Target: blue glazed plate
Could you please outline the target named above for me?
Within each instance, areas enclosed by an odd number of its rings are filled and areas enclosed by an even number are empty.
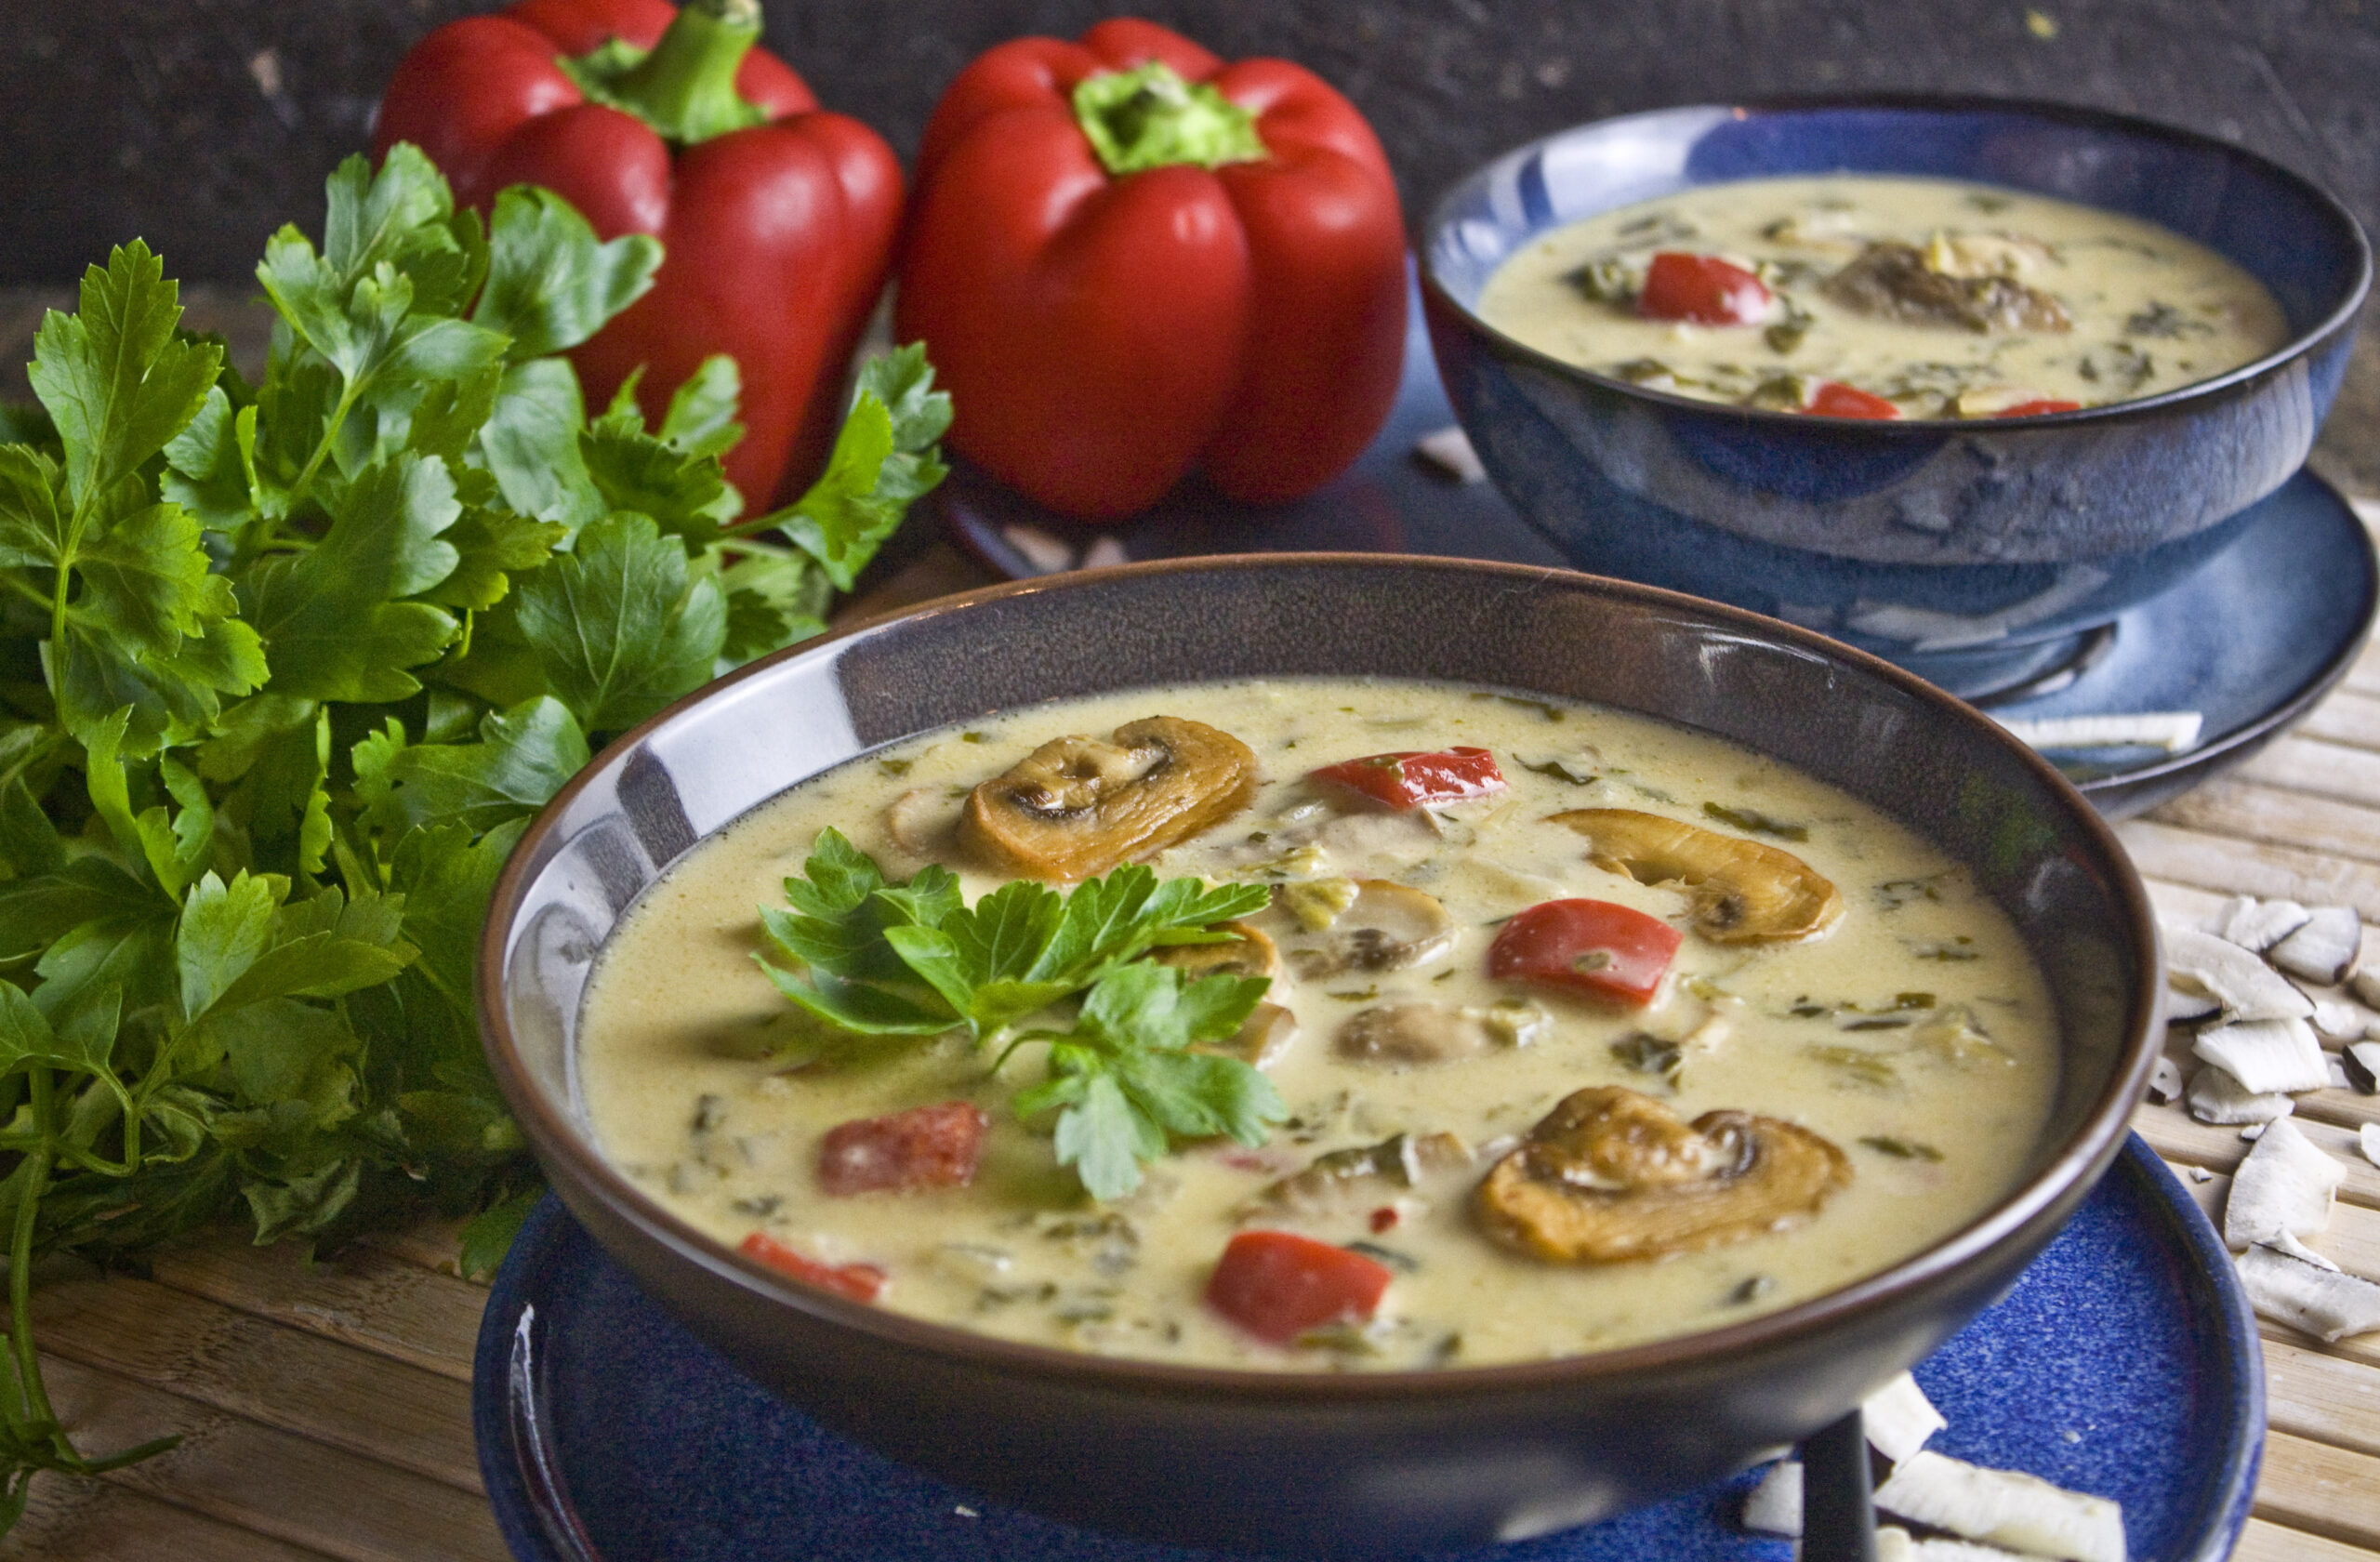
[[[520,1562],[1185,1562],[1210,1555],[1117,1540],[988,1505],[838,1437],[751,1383],[645,1299],[551,1197],[532,1215],[497,1277],[478,1339],[473,1413],[483,1475],[503,1535]],[[2221,1562],[2246,1521],[2265,1426],[2261,1357],[2252,1317],[2218,1238],[2186,1191],[2135,1135],[2108,1176],[2009,1294],[1915,1370],[1950,1425],[1930,1446],[1992,1467],[2018,1469],[2122,1502],[2134,1562]],[[1743,1532],[1736,1522],[1748,1476],[1597,1526],[1465,1555],[1488,1562],[1784,1562],[1787,1542]]]
[[[2146,810],[2249,756],[2315,703],[2347,670],[2380,609],[2380,577],[2370,536],[2334,488],[2303,471],[2253,509],[2232,542],[2172,589],[2121,615],[2109,651],[2055,695],[1991,702],[1995,715],[2016,718],[2199,710],[2204,718],[2200,744],[2180,755],[2135,749],[2055,756],[2104,815],[2120,818]],[[1048,572],[1014,542],[1012,529],[1026,525],[1066,547],[1074,563],[1103,535],[1133,561],[1218,553],[1316,550],[1408,552],[1568,567],[1489,483],[1460,484],[1430,471],[1411,453],[1418,437],[1454,424],[1415,298],[1399,397],[1382,433],[1346,474],[1302,500],[1262,509],[1235,504],[1191,483],[1148,512],[1102,531],[1056,520],[962,463],[928,501],[950,536],[995,571],[1013,579]]]

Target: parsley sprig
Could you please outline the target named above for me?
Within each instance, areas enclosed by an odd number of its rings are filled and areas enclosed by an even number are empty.
[[[1048,1079],[1017,1092],[1012,1105],[1026,1118],[1058,1107],[1055,1150],[1096,1198],[1117,1198],[1140,1185],[1140,1165],[1167,1154],[1171,1137],[1227,1134],[1254,1145],[1287,1110],[1262,1073],[1236,1059],[1188,1050],[1234,1034],[1266,991],[1265,979],[1216,975],[1185,982],[1176,969],[1141,959],[1159,946],[1225,942],[1235,936],[1213,924],[1262,911],[1269,898],[1263,887],[1160,879],[1145,865],[1129,865],[1063,892],[1031,880],[1011,881],[966,907],[955,874],[932,865],[905,883],[889,882],[875,861],[832,828],[822,831],[800,877],[785,880],[787,907],[760,907],[767,945],[755,958],[782,994],[814,1023],[821,1040],[932,1036],[962,1029],[985,1044],[1002,1045],[994,1070],[1024,1044],[1048,1046]],[[1080,994],[1081,1003],[1069,1029],[1015,1031],[1017,1025]]]
[[[747,521],[718,459],[738,439],[736,365],[711,359],[651,429],[625,393],[590,420],[567,351],[649,288],[661,248],[641,235],[603,242],[564,200],[525,186],[502,192],[484,225],[414,148],[397,146],[377,170],[353,157],[332,175],[321,243],[289,227],[271,237],[257,275],[280,320],[260,384],[227,366],[221,342],[187,336],[163,262],[136,240],[85,275],[77,311],[46,318],[30,376],[40,407],[1,409],[0,576],[0,1228],[9,1272],[7,1349],[0,1371],[0,1532],[20,1516],[36,1472],[93,1474],[159,1450],[156,1443],[99,1458],[79,1451],[49,1406],[31,1327],[30,1277],[40,1255],[65,1251],[105,1262],[233,1213],[264,1239],[327,1241],[430,1206],[468,1215],[464,1266],[489,1267],[537,1193],[536,1174],[482,1059],[471,999],[474,949],[496,874],[527,819],[614,734],[726,668],[818,631],[825,606],[943,470],[933,447],[950,410],[916,347],[867,365],[825,476],[788,510]]]

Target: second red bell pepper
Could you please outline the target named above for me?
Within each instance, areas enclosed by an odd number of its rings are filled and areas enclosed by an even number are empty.
[[[1269,503],[1308,492],[1346,468],[1377,432],[1396,393],[1407,318],[1403,220],[1383,152],[1359,113],[1317,76],[1286,60],[1224,62],[1189,40],[1147,22],[1113,19],[1074,42],[1026,37],[994,47],[956,77],[926,127],[895,306],[898,335],[925,341],[958,410],[948,443],[1005,483],[1063,515],[1112,518],[1145,508],[1197,466],[1233,498]]]
[[[724,457],[727,474],[757,511],[784,488],[814,477],[833,439],[848,360],[888,273],[903,195],[899,164],[880,137],[855,120],[824,112],[794,71],[755,44],[760,33],[758,0],[691,0],[682,12],[663,0],[523,0],[502,14],[461,19],[431,32],[398,66],[379,108],[375,154],[403,139],[422,148],[451,181],[457,202],[486,211],[500,189],[519,182],[545,186],[569,199],[605,240],[634,232],[660,237],[666,256],[652,290],[571,354],[590,402],[600,406],[641,365],[638,396],[649,421],[658,422],[672,391],[711,353],[730,353],[741,370],[743,441]]]

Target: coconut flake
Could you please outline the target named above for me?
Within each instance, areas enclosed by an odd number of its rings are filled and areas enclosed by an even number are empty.
[[[1862,1403],[1863,1424],[1868,1442],[1889,1460],[1899,1463],[1921,1449],[1933,1434],[1948,1425],[1946,1420],[1931,1403],[1911,1372],[1904,1371]]]
[[[1911,1542],[1903,1555],[1908,1562],[2025,1562],[2020,1554],[1976,1542],[1936,1537]],[[1884,1550],[1879,1546],[1879,1562],[1884,1562]]]
[[[2361,923],[2353,907],[2332,906],[2313,908],[2305,923],[2270,946],[2268,957],[2284,971],[2319,985],[2334,986],[2344,981],[2355,964],[2360,947]]]
[[[2312,1001],[2288,980],[2244,947],[2199,930],[2175,924],[2161,924],[2168,964],[2169,978],[2175,986],[2207,994],[2223,1004],[2232,1019],[2241,1021],[2308,1017],[2312,1012]]]
[[[2359,971],[2349,977],[2348,986],[2355,998],[2369,1007],[2380,1010],[2380,970]]]
[[[2358,1137],[2359,1148],[2366,1159],[2376,1167],[2380,1167],[2380,1124],[2367,1122],[2360,1127]]]
[[[2331,1343],[2380,1329],[2380,1284],[2327,1269],[2262,1244],[2250,1248],[2236,1260],[2240,1279],[2257,1315],[2294,1327]]]
[[[2340,1061],[2348,1083],[2360,1092],[2367,1095],[2380,1093],[2380,1040],[2347,1045],[2342,1052]]]
[[[2304,927],[2312,915],[2305,906],[2288,899],[2263,901],[2242,896],[2227,903],[2217,931],[2224,939],[2249,950],[2263,953]]]
[[[2250,1124],[2241,1129],[2238,1137],[2243,1141],[2252,1142],[2260,1139],[2268,1124],[2262,1122]]]
[[[1049,574],[1068,570],[1075,563],[1075,551],[1069,544],[1041,529],[1015,523],[1001,529],[1003,536],[1036,574]]]
[[[1093,539],[1082,556],[1080,567],[1087,569],[1124,564],[1130,562],[1130,555],[1123,544],[1113,536],[1102,535]]]
[[[2309,1023],[2321,1039],[2334,1043],[2357,1040],[2362,1037],[2369,1022],[2364,1013],[2353,1004],[2335,999],[2316,999]]]
[[[2203,1061],[2221,1066],[2251,1094],[2284,1093],[2323,1089],[2329,1079],[2324,1054],[2311,1026],[2302,1019],[2276,1019],[2232,1023],[2202,1031],[2193,1039],[2192,1052]]]
[[[2343,1273],[2341,1266],[2325,1255],[2308,1247],[2294,1235],[2284,1233],[2275,1238],[2260,1245],[2333,1273]]]
[[[2147,1090],[2148,1098],[2154,1104],[2162,1105],[2171,1104],[2179,1098],[2184,1089],[2184,1081],[2178,1066],[2171,1056],[2161,1056],[2155,1063]]]
[[[2236,1251],[2285,1234],[2303,1236],[2321,1231],[2329,1222],[2334,1191],[2345,1177],[2345,1165],[2311,1144],[2294,1123],[2284,1119],[2272,1122],[2234,1174],[2223,1217],[2226,1245]]]
[[[2190,1080],[2187,1098],[2189,1114],[2203,1122],[2221,1126],[2267,1121],[2293,1114],[2295,1105],[2287,1094],[2250,1092],[2221,1067],[2210,1065],[2201,1067]]]
[[[1943,1529],[1963,1537],[2071,1562],[2125,1562],[2126,1553],[2120,1505],[2109,1499],[2068,1491],[2030,1475],[1987,1469],[1923,1449],[1898,1464],[1874,1496],[1875,1505],[1904,1518]]]
[[[1416,440],[1413,448],[1416,455],[1459,483],[1468,484],[1484,481],[1488,475],[1485,467],[1464,430],[1459,426],[1448,426],[1424,434]]]
[[[1746,1529],[1788,1536],[1800,1536],[1804,1526],[1804,1467],[1798,1460],[1783,1459],[1770,1465],[1760,1482],[1745,1499],[1741,1521]]]
[[[2216,1017],[2222,1013],[2222,1004],[2205,992],[2185,989],[2169,982],[2165,989],[2163,1013],[2167,1025],[2193,1026]]]

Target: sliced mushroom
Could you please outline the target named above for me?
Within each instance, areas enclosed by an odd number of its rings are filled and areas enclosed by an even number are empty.
[[[1280,1004],[1265,1001],[1258,1003],[1236,1033],[1223,1040],[1191,1044],[1190,1051],[1235,1058],[1262,1070],[1277,1062],[1299,1033],[1295,1013]]]
[[[984,867],[1014,876],[1069,881],[1103,873],[1124,861],[1156,853],[1227,818],[1250,802],[1257,785],[1256,757],[1240,740],[1211,726],[1161,715],[1121,725],[1107,741],[1077,735],[1048,741],[1006,773],[973,788],[958,826],[959,841]]]
[[[1428,1064],[1450,1062],[1483,1055],[1499,1046],[1497,1035],[1485,1021],[1459,1009],[1425,1001],[1368,1008],[1353,1015],[1338,1031],[1333,1046],[1341,1056],[1358,1062],[1387,1064]]]
[[[1312,980],[1349,971],[1380,972],[1409,968],[1444,955],[1452,946],[1458,933],[1452,919],[1435,895],[1386,880],[1359,880],[1355,896],[1338,916],[1325,924],[1327,936],[1318,946],[1292,947],[1288,958],[1300,978]]]
[[[1906,243],[1876,242],[1823,284],[1820,290],[1832,302],[1860,314],[1914,324],[1954,325],[1978,332],[2067,332],[2072,322],[2056,297],[1996,271],[1978,275],[1935,268],[1929,252]]]
[[[1328,1215],[1380,1201],[1382,1198],[1420,1185],[1433,1176],[1470,1166],[1474,1153],[1460,1137],[1448,1132],[1422,1135],[1400,1133],[1374,1145],[1327,1152],[1302,1171],[1268,1185],[1244,1212],[1256,1214],[1267,1206],[1309,1215]]]
[[[1799,858],[1778,848],[1654,814],[1626,809],[1586,809],[1554,814],[1550,822],[1565,825],[1589,839],[1589,857],[1598,866],[1648,885],[1682,883],[1689,894],[1694,927],[1701,935],[1717,943],[1763,943],[1802,940],[1825,933],[1843,915],[1843,902],[1835,887]]]
[[[1554,1262],[1624,1263],[1725,1244],[1799,1224],[1853,1179],[1849,1159],[1830,1141],[1791,1123],[1738,1111],[1709,1111],[1688,1125],[1656,1099],[1622,1087],[1583,1089],[1564,1099],[1479,1185],[1477,1215],[1490,1236],[1516,1251]]]
[[[895,850],[907,860],[888,865],[902,878],[929,863],[950,864],[959,856],[957,836],[958,813],[948,793],[941,788],[914,788],[903,792],[886,806],[883,816],[886,833]]]
[[[1216,930],[1237,934],[1235,939],[1214,943],[1176,945],[1160,947],[1149,958],[1182,972],[1185,981],[1219,974],[1248,978],[1276,979],[1282,972],[1278,952],[1271,937],[1247,921],[1232,920],[1215,924]]]

